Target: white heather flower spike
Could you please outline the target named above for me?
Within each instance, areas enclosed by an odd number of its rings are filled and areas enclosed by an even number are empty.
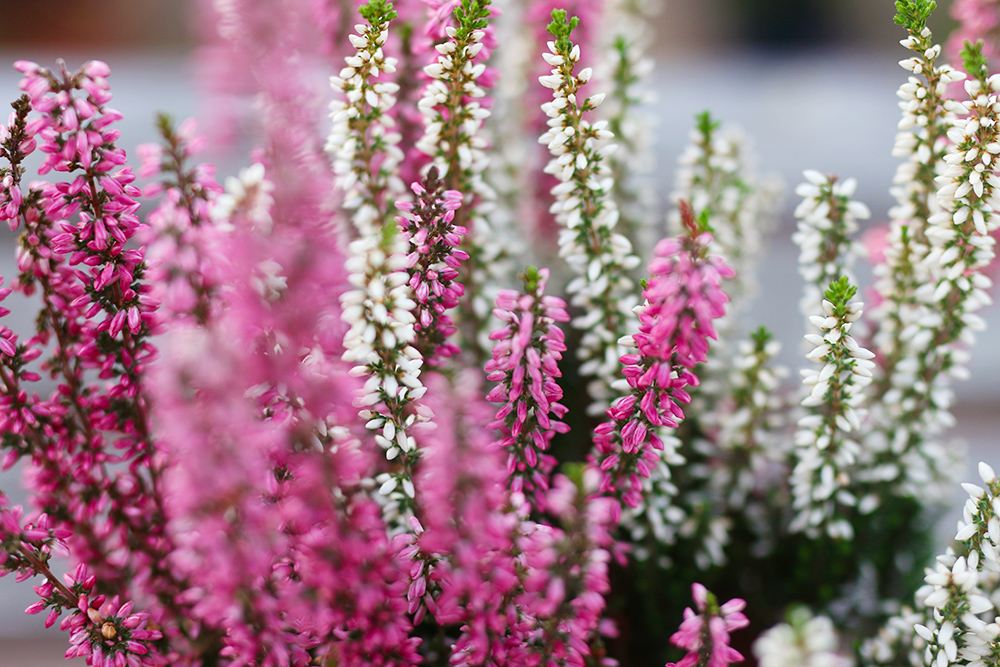
[[[480,102],[487,94],[486,62],[489,54],[484,48],[485,30],[457,31],[448,29],[448,40],[437,46],[436,61],[423,69],[429,78],[417,106],[424,119],[424,133],[415,145],[418,150],[429,156],[441,175],[446,189],[462,192],[462,206],[456,214],[456,223],[468,228],[468,236],[462,241],[473,260],[468,264],[472,274],[465,278],[466,300],[472,308],[459,308],[459,327],[478,364],[488,356],[492,305],[499,285],[509,282],[511,249],[509,237],[491,224],[489,215],[495,208],[496,193],[485,178],[491,159],[487,149],[492,148],[483,127],[492,112]]]
[[[427,391],[419,377],[423,359],[413,345],[416,338],[414,310],[416,306],[409,285],[405,242],[401,234],[379,234],[361,238],[349,244],[350,256],[346,263],[350,282],[354,289],[341,295],[343,321],[351,327],[345,336],[343,360],[356,363],[351,374],[366,378],[362,393],[355,398],[354,404],[376,443],[385,451],[387,459],[400,462],[396,472],[380,474],[376,479],[381,494],[388,497],[383,509],[386,520],[398,529],[404,528],[414,506],[412,478],[418,454],[410,431],[418,417],[411,404]]]
[[[597,143],[611,137],[604,121],[592,124],[584,116],[594,105],[580,93],[582,84],[574,71],[581,50],[567,40],[549,43],[550,57],[557,57],[550,77],[542,77],[542,83],[553,88],[553,100],[542,105],[542,109],[549,118],[549,130],[539,138],[539,142],[548,145],[552,158],[544,170],[561,181],[551,190],[556,199],[551,209],[562,229],[559,235],[559,253],[577,274],[567,287],[572,304],[585,313],[571,322],[582,334],[580,351],[582,375],[593,378],[588,387],[592,401],[589,412],[598,415],[617,392],[610,386],[620,377],[619,357],[626,351],[616,342],[627,333],[625,323],[632,319],[633,284],[627,273],[641,264],[627,238],[615,232],[619,214],[609,190],[607,166]]]
[[[805,607],[796,607],[788,615],[788,622],[779,624],[764,632],[753,645],[754,654],[758,657],[760,667],[853,667],[853,659],[839,653],[839,643],[836,629],[830,618],[825,616],[815,616]]]
[[[679,161],[676,177],[676,187],[670,198],[674,202],[684,200],[690,203],[697,218],[706,214],[708,227],[713,231],[712,253],[725,258],[742,278],[729,289],[731,300],[727,318],[731,319],[740,312],[735,309],[739,299],[752,296],[755,288],[752,276],[761,252],[764,236],[776,224],[777,187],[771,183],[760,183],[752,172],[752,154],[746,138],[738,129],[722,126],[706,112],[697,116],[697,124]],[[675,210],[669,217],[670,234],[682,233],[681,215]]]
[[[656,100],[655,87],[649,77],[654,63],[648,56],[652,39],[651,25],[660,3],[653,0],[608,0],[604,5],[605,23],[615,28],[600,45],[605,54],[605,62],[591,78],[588,67],[579,76],[582,83],[598,81],[610,88],[607,94],[599,93],[590,97],[590,104],[601,107],[601,112],[608,121],[608,130],[614,135],[616,144],[603,151],[612,179],[612,194],[621,212],[617,230],[630,241],[643,262],[648,261],[649,253],[662,234],[656,212],[657,194],[654,189],[652,173],[655,168],[653,137],[655,121],[648,109],[652,109]]]
[[[330,103],[331,130],[325,147],[332,159],[336,186],[344,192],[343,207],[351,212],[356,234],[363,237],[373,234],[392,218],[394,203],[404,192],[404,186],[397,174],[403,155],[398,146],[400,135],[394,130],[395,122],[388,112],[395,104],[395,94],[400,87],[394,82],[386,80],[385,75],[395,73],[396,59],[384,56],[382,46],[386,23],[357,25],[358,34],[349,36],[357,54],[346,58],[347,66],[331,79],[331,88],[341,95]]]
[[[940,434],[953,420],[949,410],[953,395],[950,378],[965,376],[969,348],[982,322],[974,312],[990,302],[991,279],[982,272],[994,256],[992,233],[1000,227],[997,216],[999,179],[992,152],[1000,137],[998,129],[1000,99],[991,81],[969,80],[965,85],[977,93],[967,102],[948,101],[941,128],[920,128],[913,137],[896,143],[918,151],[917,164],[900,179],[907,189],[896,196],[909,195],[895,210],[886,267],[881,271],[878,287],[885,304],[878,325],[877,343],[886,360],[874,389],[873,436],[866,445],[882,475],[876,482],[898,495],[925,498],[931,503],[947,498],[960,463],[952,448],[939,441]],[[928,97],[943,95],[943,86],[962,77],[948,68],[923,69],[928,81],[937,81],[932,90],[918,80],[905,90],[918,97],[909,105],[928,118],[932,111]],[[929,34],[913,36],[913,44],[929,41]]]
[[[925,611],[914,628],[924,647],[921,665],[991,665],[1000,651],[1000,627],[996,602],[1000,569],[1000,486],[989,464],[980,463],[980,473],[986,488],[971,484],[963,485],[969,495],[957,528],[955,550],[949,548],[945,554],[938,557],[936,569],[927,571],[926,584],[918,593],[917,599]]]
[[[852,326],[862,312],[860,303],[850,301],[856,290],[843,278],[831,284],[822,303],[822,314],[810,318],[821,333],[806,335],[806,340],[815,347],[806,357],[817,363],[818,367],[802,371],[803,383],[810,391],[801,404],[809,409],[809,414],[799,420],[799,429],[795,436],[794,465],[791,478],[794,516],[789,529],[815,537],[824,531],[829,537],[850,540],[853,536],[853,529],[847,512],[860,511],[852,475],[862,452],[858,440],[862,432],[864,387],[870,383],[874,366],[872,353],[859,345],[850,334]]]
[[[800,248],[799,271],[806,282],[800,308],[806,318],[820,309],[823,293],[831,282],[844,275],[854,283],[850,270],[860,252],[859,245],[851,239],[858,229],[858,221],[870,218],[870,212],[864,204],[851,199],[857,184],[853,178],[844,180],[808,169],[804,174],[807,182],[799,185],[794,192],[803,199],[794,212],[799,221],[798,227],[793,239]]]
[[[752,173],[750,152],[745,137],[735,129],[723,127],[706,112],[697,116],[697,125],[679,162],[676,179],[677,185],[670,198],[675,202],[683,200],[690,203],[696,217],[704,216],[713,234],[710,252],[724,258],[735,270],[740,279],[727,286],[730,302],[725,316],[716,323],[720,343],[710,347],[708,358],[698,374],[703,383],[692,398],[695,410],[706,423],[725,423],[729,416],[718,412],[730,403],[729,372],[734,362],[732,344],[725,344],[739,335],[738,328],[748,301],[756,289],[754,275],[765,235],[776,223],[777,187],[772,183],[759,183]],[[668,219],[670,234],[682,233],[680,211],[673,211]]]
[[[710,466],[708,481],[716,497],[721,498],[726,514],[743,517],[752,529],[763,529],[752,517],[765,515],[767,511],[766,490],[777,483],[775,463],[787,459],[786,439],[782,435],[787,420],[783,413],[789,404],[780,388],[789,370],[773,363],[780,350],[780,344],[762,327],[748,340],[740,341],[729,365],[727,377],[709,377],[694,398],[698,402],[703,390],[726,398],[719,407],[711,406],[700,412],[707,432],[713,435],[711,452],[726,464]],[[724,383],[725,392],[710,385]]]

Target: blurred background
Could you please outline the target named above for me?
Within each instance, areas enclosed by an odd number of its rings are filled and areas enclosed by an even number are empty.
[[[888,191],[897,162],[890,154],[899,115],[895,91],[906,75],[896,62],[908,54],[897,43],[905,35],[893,22],[893,0],[661,0],[653,44],[655,103],[649,108],[657,123],[654,144],[657,174],[667,175],[658,190],[670,191],[674,167],[698,112],[708,109],[722,121],[740,126],[755,142],[760,172],[779,176],[786,184],[784,214],[761,269],[761,288],[752,324],[765,324],[785,342],[784,362],[797,369],[801,322],[797,307],[800,287],[795,250],[789,238],[794,228],[794,188],[807,168],[859,179],[857,198],[871,206],[874,224],[884,221],[891,202]],[[132,155],[137,144],[155,140],[154,115],[163,110],[178,119],[200,114],[199,98],[191,56],[196,40],[191,27],[194,3],[187,0],[0,0],[0,101],[17,98],[19,74],[7,65],[18,59],[30,59],[51,67],[60,56],[73,68],[90,59],[103,59],[111,65],[114,105],[124,113],[121,145]],[[983,459],[1000,466],[1000,451],[993,436],[1000,428],[1000,312],[986,312],[989,330],[980,336],[972,365],[973,379],[958,386],[956,436],[971,446],[968,480],[975,479],[975,461]],[[0,579],[0,667],[40,667],[61,664],[67,640],[58,630],[42,631],[42,619],[21,613],[34,599],[29,586]],[[0,233],[0,275],[13,275],[14,237]],[[943,0],[930,25],[942,41],[953,25]],[[23,497],[16,472],[0,473],[0,486],[18,503]],[[942,544],[953,528],[962,494],[956,491],[956,510],[941,524]],[[13,297],[5,304],[16,310],[19,302]]]

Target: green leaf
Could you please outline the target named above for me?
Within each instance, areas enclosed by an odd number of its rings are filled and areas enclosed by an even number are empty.
[[[462,40],[474,31],[487,28],[490,12],[490,0],[464,0],[454,11],[454,16],[457,27],[456,40]]]
[[[766,345],[773,337],[772,333],[764,326],[761,326],[751,334],[751,338],[754,343],[756,351],[762,351]]]
[[[720,126],[721,121],[713,120],[709,111],[706,110],[696,115],[697,131],[708,140],[713,132]]]

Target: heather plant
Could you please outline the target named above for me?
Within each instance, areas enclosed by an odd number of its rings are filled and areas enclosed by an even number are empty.
[[[959,2],[961,67],[946,64],[927,24],[931,0],[896,0],[905,49],[893,208],[867,308],[852,272],[860,223],[872,215],[854,196],[855,180],[810,170],[796,190],[805,343],[801,386],[786,382],[774,335],[750,318],[754,268],[777,215],[778,188],[753,172],[748,140],[707,112],[698,116],[678,168],[669,211],[658,211],[643,194],[645,24],[653,3],[639,0],[371,0],[367,3],[237,0],[203,7],[211,33],[201,57],[221,98],[251,93],[250,117],[233,105],[216,108],[216,122],[255,141],[249,165],[223,182],[196,156],[205,143],[192,122],[157,121],[162,142],[141,148],[137,177],[120,147],[106,64],[93,60],[75,71],[18,61],[22,93],[0,134],[0,218],[18,233],[18,275],[0,278],[0,301],[16,291],[35,299],[35,332],[23,336],[0,324],[0,426],[3,468],[22,466],[31,504],[24,509],[0,493],[0,573],[33,583],[38,600],[26,609],[68,633],[68,656],[95,666],[667,665],[717,667],[755,657],[761,665],[991,665],[999,662],[1000,482],[984,462],[951,548],[931,561],[930,519],[955,483],[955,458],[940,442],[951,422],[952,378],[963,378],[981,307],[988,303],[998,218],[996,10],[989,2]]]

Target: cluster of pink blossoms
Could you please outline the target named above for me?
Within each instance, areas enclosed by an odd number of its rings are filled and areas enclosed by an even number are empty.
[[[734,662],[743,661],[743,656],[729,645],[731,631],[749,626],[749,621],[742,612],[746,603],[741,599],[733,599],[719,606],[715,598],[703,585],[696,583],[691,586],[697,609],[685,608],[684,619],[678,631],[671,636],[671,642],[681,648],[689,651],[678,663],[668,663],[667,667],[725,667]]]
[[[144,192],[161,200],[141,223],[136,180],[119,147],[105,64],[91,61],[76,73],[19,62],[24,93],[7,125],[1,126],[0,218],[22,233],[18,278],[0,297],[17,291],[42,298],[39,332],[27,341],[0,327],[0,419],[6,467],[24,463],[37,511],[27,515],[0,495],[0,572],[44,579],[29,610],[69,633],[68,658],[81,657],[94,667],[233,665],[269,667],[417,665],[441,656],[453,665],[612,665],[601,643],[616,633],[606,610],[620,499],[633,503],[621,480],[642,471],[647,425],[674,425],[687,386],[725,300],[715,291],[726,268],[705,257],[705,234],[662,245],[652,265],[635,357],[623,357],[632,394],[610,411],[615,427],[597,431],[598,452],[626,460],[612,483],[612,464],[557,475],[551,441],[567,431],[560,370],[569,315],[565,301],[545,294],[548,270],[526,270],[524,292],[501,290],[493,314],[500,320],[484,389],[481,370],[463,359],[453,310],[469,299],[461,282],[475,216],[464,212],[485,196],[444,187],[477,182],[480,160],[441,179],[428,168],[387,237],[398,231],[409,246],[401,253],[381,248],[408,271],[421,380],[429,390],[400,416],[414,429],[413,515],[407,529],[390,520],[376,478],[398,472],[399,460],[386,459],[352,403],[362,384],[343,361],[346,328],[337,296],[348,288],[342,229],[331,223],[331,172],[314,137],[312,96],[304,78],[288,75],[297,57],[295,38],[311,16],[334,16],[333,4],[316,2],[312,14],[282,2],[275,21],[262,0],[238,0],[216,6],[233,54],[249,59],[254,73],[241,83],[258,92],[265,137],[253,165],[220,186],[210,166],[189,164],[200,143],[189,123],[176,130],[162,120],[163,147],[142,147],[142,176],[160,179]],[[463,32],[473,37],[464,55],[484,62],[495,45],[490,4],[427,0],[426,38],[408,46],[396,37],[386,48],[437,58],[428,45]],[[53,180],[24,186],[22,161],[36,150],[45,155],[40,172]],[[57,578],[49,564],[58,551],[68,552],[71,575]],[[493,72],[475,64],[473,78],[484,92],[493,85]],[[32,390],[47,374],[58,386],[48,399]],[[365,281],[358,297],[377,306],[375,281]],[[463,166],[467,155],[456,145],[443,164]],[[460,105],[479,95],[479,87],[457,91]],[[600,448],[604,437],[615,439],[615,454]],[[646,412],[627,412],[630,399]]]
[[[631,337],[637,351],[621,358],[630,393],[616,401],[606,412],[610,419],[595,430],[595,463],[603,472],[601,491],[619,498],[629,507],[637,507],[641,500],[641,477],[648,477],[663,447],[658,430],[664,427],[676,428],[684,414],[679,404],[691,402],[686,387],[697,386],[698,379],[693,370],[697,364],[705,361],[710,340],[716,337],[713,320],[723,315],[728,297],[722,289],[722,281],[735,275],[722,259],[707,254],[712,234],[698,229],[691,216],[687,215],[688,236],[660,241],[649,267],[650,278],[643,294],[647,303],[641,308],[639,332]],[[690,207],[681,210],[690,214]]]
[[[126,599],[142,593],[176,611],[183,606],[176,600],[184,585],[161,567],[173,548],[164,531],[164,514],[157,488],[164,463],[147,424],[148,405],[143,382],[146,367],[158,354],[148,338],[156,326],[154,315],[157,304],[144,280],[144,250],[129,244],[139,228],[137,190],[123,150],[115,146],[120,132],[111,127],[122,115],[109,106],[108,66],[95,60],[74,74],[63,68],[56,74],[27,61],[18,61],[24,94],[2,135],[2,154],[11,166],[2,180],[2,215],[11,228],[23,231],[14,290],[41,298],[38,332],[25,342],[5,329],[0,353],[0,426],[11,446],[3,461],[6,468],[23,459],[29,466],[28,480],[37,508],[48,517],[58,517],[59,542],[65,542],[74,566],[89,568],[104,589]],[[73,655],[87,655],[93,665],[157,664],[156,651],[139,647],[154,636],[125,627],[113,631],[133,644],[112,641],[76,618]],[[45,154],[38,173],[66,176],[22,188],[23,161],[35,149]],[[22,538],[20,554],[35,573],[43,563]],[[58,385],[47,399],[34,391],[43,373]],[[77,606],[78,600],[63,590],[56,607]],[[44,587],[38,590],[43,599],[53,591]]]
[[[549,486],[549,477],[556,464],[555,458],[546,452],[555,433],[566,433],[569,427],[558,419],[566,414],[567,408],[559,402],[564,394],[557,381],[561,374],[558,364],[566,347],[564,333],[556,323],[569,321],[565,303],[561,298],[544,295],[548,271],[529,267],[525,275],[525,295],[510,289],[501,291],[497,298],[494,315],[506,325],[489,336],[494,342],[493,359],[486,363],[487,380],[498,383],[488,394],[487,400],[503,404],[488,427],[499,429],[503,436],[499,444],[507,450],[506,471],[511,492],[524,492],[535,506],[543,510],[544,492]]]
[[[414,328],[418,336],[417,348],[429,366],[438,366],[443,359],[457,355],[461,350],[451,339],[456,331],[453,321],[446,311],[455,308],[464,294],[463,284],[458,282],[460,266],[470,255],[458,247],[468,230],[463,226],[455,224],[455,214],[462,202],[462,194],[454,190],[442,190],[442,183],[435,168],[431,168],[423,183],[413,183],[412,189],[417,198],[416,202],[399,201],[396,205],[402,214],[397,221],[409,245],[406,262],[410,277],[409,284],[417,304],[414,314],[416,319]]]

